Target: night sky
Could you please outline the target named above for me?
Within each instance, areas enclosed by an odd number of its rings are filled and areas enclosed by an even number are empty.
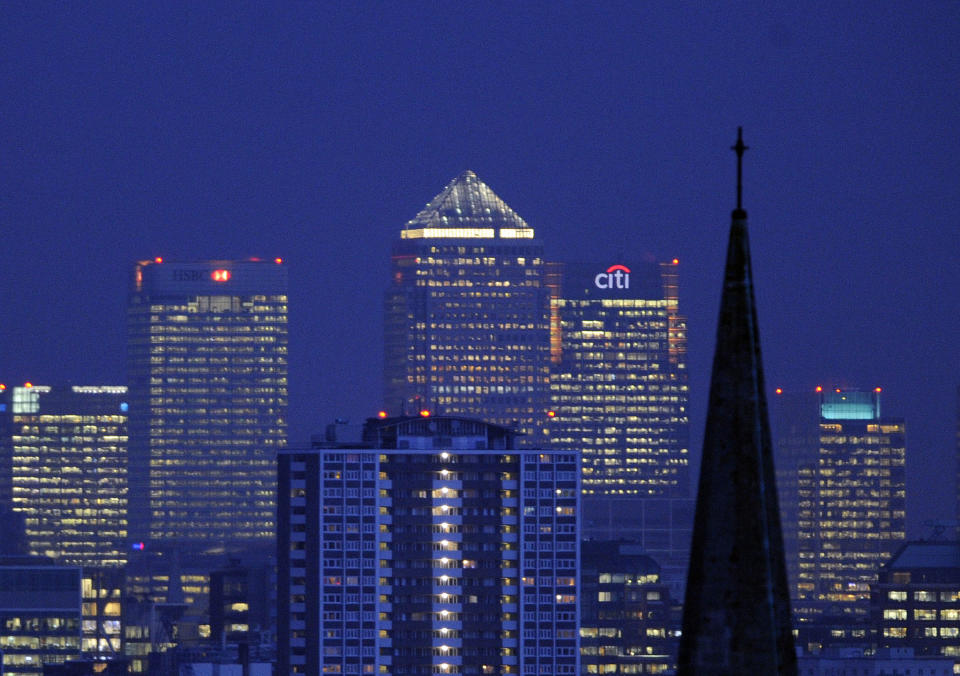
[[[127,278],[136,259],[285,258],[290,269],[291,441],[301,442],[336,416],[358,421],[381,407],[382,307],[391,243],[405,222],[462,170],[471,168],[535,229],[552,259],[615,261],[620,255],[681,259],[681,308],[689,317],[693,449],[699,455],[730,210],[735,204],[735,127],[745,127],[744,203],[749,215],[767,385],[792,390],[824,385],[884,387],[884,412],[908,419],[908,534],[924,536],[923,519],[953,519],[957,393],[960,376],[960,2],[746,3],[604,2],[400,2],[252,4],[246,3],[28,3],[4,2],[0,28],[0,383],[120,383],[123,379],[123,325]]]

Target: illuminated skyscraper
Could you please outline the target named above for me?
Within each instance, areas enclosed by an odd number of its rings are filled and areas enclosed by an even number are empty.
[[[902,546],[905,536],[905,428],[903,419],[880,416],[880,389],[870,392],[841,390],[821,391],[806,396],[806,407],[798,407],[796,400],[773,398],[779,424],[778,453],[778,481],[787,495],[795,495],[796,500],[783,503],[786,540],[796,542],[791,548],[796,552],[794,607],[802,643],[861,642],[868,640],[870,586],[875,583],[881,566]],[[810,441],[810,423],[816,424],[815,444]],[[801,417],[791,423],[790,412]]]
[[[565,264],[560,281],[552,278],[554,327],[550,392],[550,442],[555,448],[582,449],[581,461],[585,535],[600,539],[637,538],[649,554],[688,549],[693,507],[689,495],[688,439],[688,378],[686,368],[686,321],[678,311],[677,278],[678,261],[661,264],[634,262],[629,265]]]
[[[0,388],[0,411],[3,454],[9,459],[12,509],[22,518],[29,554],[49,557],[61,564],[88,566],[122,566],[126,561],[128,521],[127,422],[127,388],[123,386],[55,386],[29,385]]]
[[[278,674],[545,674],[579,674],[579,547],[578,528],[579,478],[576,453],[553,450],[515,449],[510,429],[454,416],[375,419],[367,423],[363,445],[284,451],[279,454],[278,605]]]
[[[287,272],[281,261],[215,261],[172,263],[159,260],[136,264],[128,309],[128,375],[130,390],[131,531],[136,539],[209,545],[268,541],[275,536],[275,455],[287,440]]]
[[[533,445],[540,443],[545,415],[549,362],[549,304],[542,245],[534,237],[534,230],[470,170],[457,177],[403,228],[393,248],[391,284],[386,294],[385,343],[385,406],[392,414],[427,409],[446,414],[468,415],[521,430]]]

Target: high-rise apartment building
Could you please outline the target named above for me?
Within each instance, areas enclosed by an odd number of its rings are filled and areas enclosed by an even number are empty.
[[[29,384],[22,386],[0,386],[0,451],[3,455],[11,509],[23,526],[27,550],[30,554],[48,557],[61,564],[104,567],[121,566],[126,562],[128,529],[128,399],[126,386],[48,386]]]
[[[362,446],[281,451],[279,458],[278,604],[279,674],[579,674],[578,594],[579,558],[578,534],[579,478],[576,454],[567,451],[515,449],[512,431],[502,427],[456,416],[391,418],[368,421]]]
[[[393,414],[414,413],[420,410],[475,417],[517,429],[528,436],[523,443],[542,444],[549,366],[549,294],[546,286],[542,244],[534,238],[534,230],[470,170],[455,179],[404,227],[393,247],[390,285],[385,298],[385,409]]]
[[[275,530],[275,454],[285,444],[287,431],[287,273],[282,261],[238,260],[229,261],[167,262],[157,259],[136,264],[128,308],[128,378],[130,389],[130,431],[131,529],[135,538],[147,541],[193,543],[201,546],[269,541]]]
[[[808,643],[838,642],[862,642],[868,639],[870,587],[876,583],[880,568],[903,543],[905,536],[905,427],[903,419],[881,416],[879,388],[871,392],[819,388],[806,397],[791,397],[778,391],[772,404],[778,429],[777,449],[778,483],[785,495],[794,497],[782,504],[786,539],[796,553],[795,569],[794,610],[803,643],[807,627],[811,628]]]
[[[691,535],[693,504],[689,497],[689,392],[686,365],[686,322],[678,308],[677,280],[678,260],[665,263],[565,264],[558,275],[551,274],[552,356],[550,387],[549,437],[552,447],[581,451],[584,535],[600,539],[635,538],[656,558],[687,552]]]

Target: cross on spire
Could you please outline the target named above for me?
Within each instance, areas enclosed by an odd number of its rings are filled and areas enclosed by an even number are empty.
[[[750,148],[743,143],[742,134],[742,126],[738,126],[738,137],[735,145],[730,148],[735,151],[737,155],[737,201],[736,212],[743,212],[742,205],[742,160],[745,150]]]

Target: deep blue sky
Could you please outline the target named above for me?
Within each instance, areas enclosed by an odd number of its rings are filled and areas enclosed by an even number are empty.
[[[718,3],[705,10],[692,3],[398,2],[262,4],[212,3],[4,3],[0,30],[0,382],[121,382],[125,284],[133,260],[282,256],[289,262],[291,282],[291,432],[297,442],[337,415],[360,419],[380,407],[381,311],[391,239],[453,176],[470,167],[536,229],[553,259],[611,259],[621,253],[681,259],[681,304],[689,319],[695,445],[702,434],[726,234],[734,196],[736,126],[745,127],[745,205],[749,211],[764,357],[770,387],[810,388],[819,383],[884,387],[886,412],[906,416],[908,427],[908,505],[912,535],[926,517],[953,518],[957,386],[960,382],[960,4],[946,1],[899,3]]]

